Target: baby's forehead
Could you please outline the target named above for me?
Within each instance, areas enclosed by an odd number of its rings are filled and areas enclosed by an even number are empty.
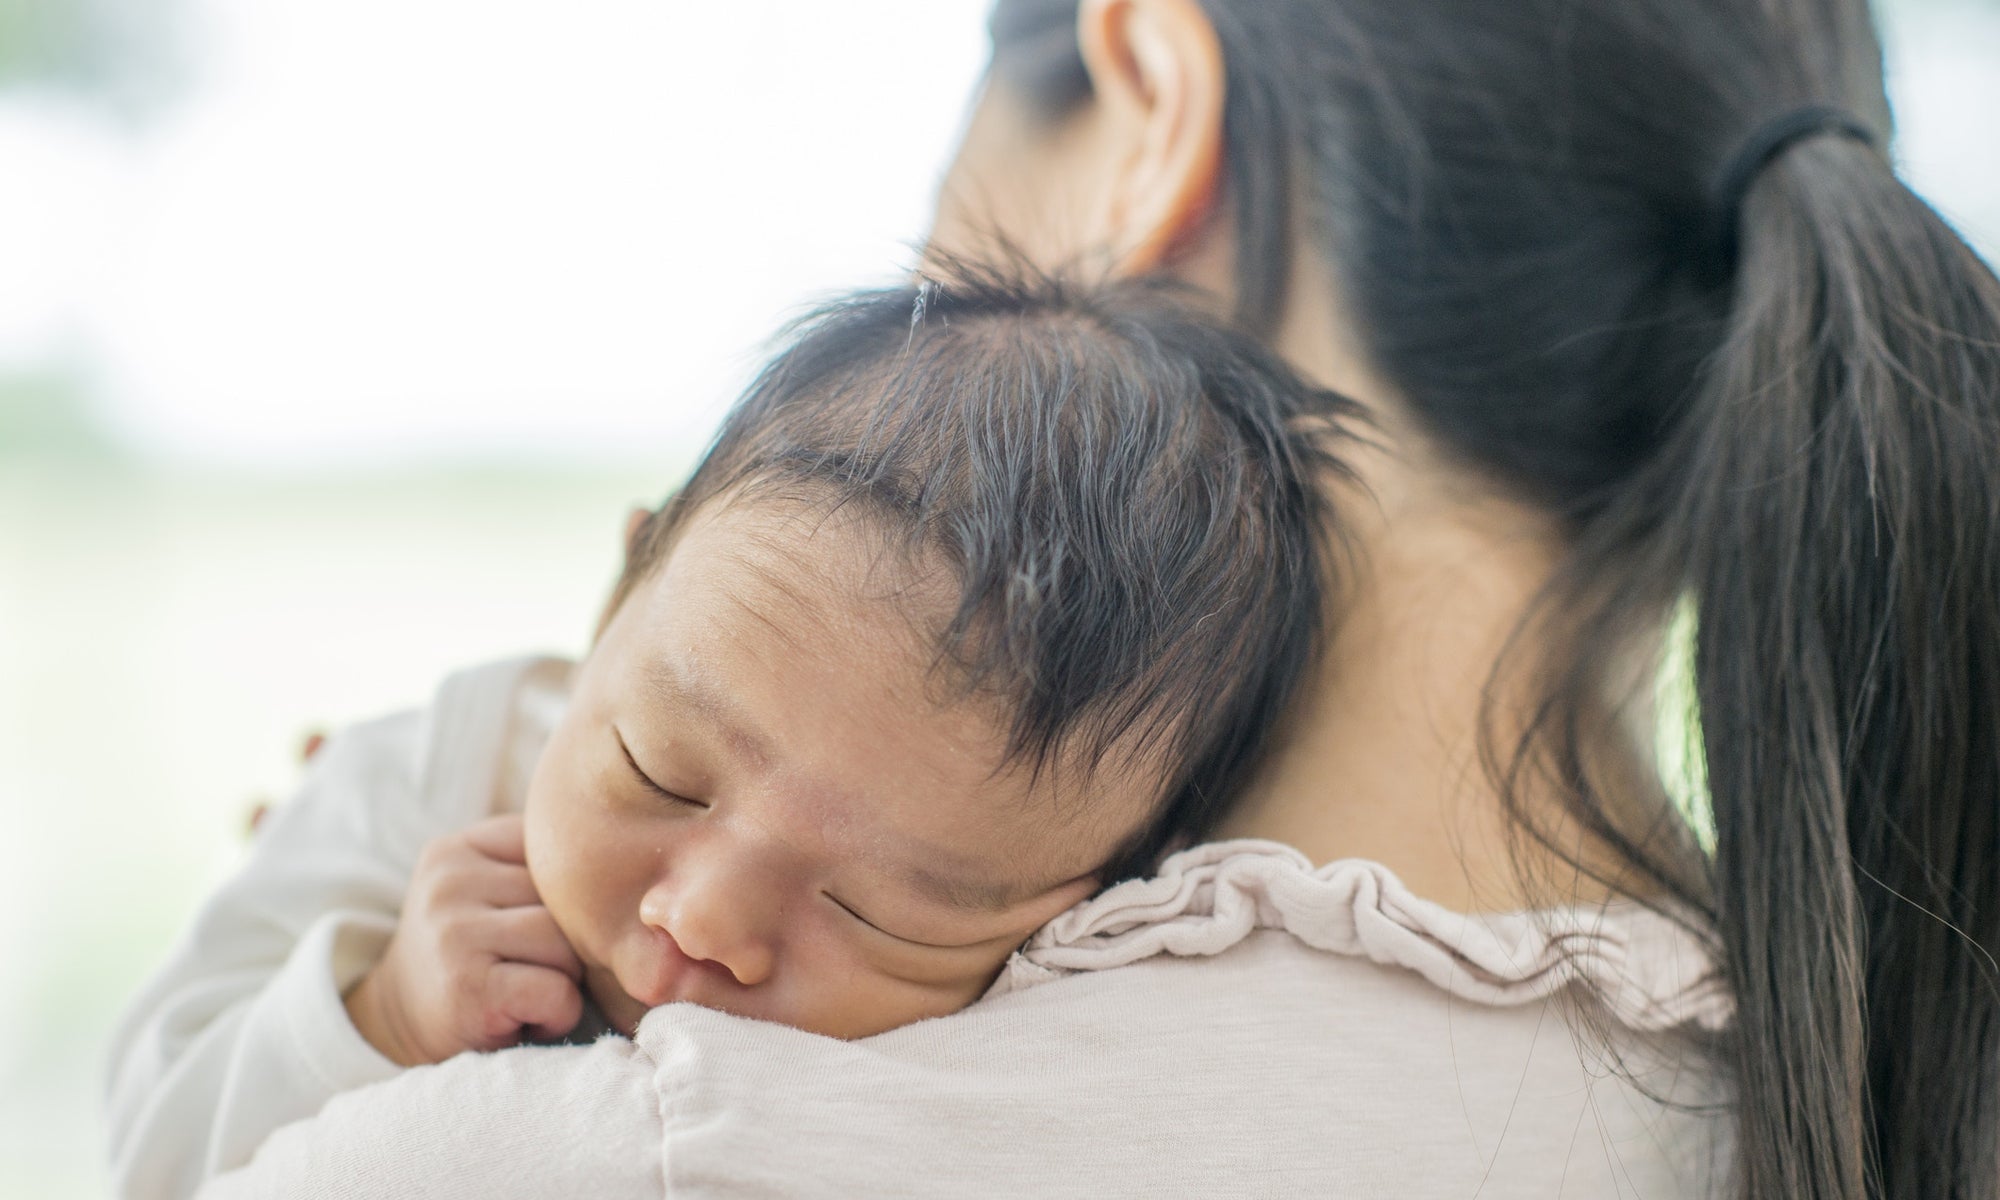
[[[939,632],[957,595],[956,581],[936,556],[910,550],[876,515],[851,506],[830,507],[817,498],[749,493],[710,500],[688,516],[685,529],[645,590],[644,602],[657,617],[638,626],[646,672],[657,693],[671,696],[674,677],[700,678],[711,692],[743,692],[737,703],[788,702],[797,696],[762,696],[706,666],[725,647],[747,649],[768,668],[774,656],[839,664],[842,685],[868,684],[860,691],[909,717],[948,709],[968,737],[1003,719],[999,712],[985,712],[982,698],[961,696],[951,686],[949,664],[939,661]]]
[[[749,479],[725,493],[704,501],[686,517],[700,552],[726,555],[735,566],[763,581],[807,618],[820,614],[834,601],[861,601],[904,617],[952,604],[958,597],[959,579],[943,556],[890,513],[864,499],[790,480]]]
[[[646,621],[633,651],[646,694],[677,722],[695,715],[730,733],[732,753],[783,764],[787,742],[838,725],[838,743],[810,746],[849,786],[799,794],[820,821],[849,826],[887,847],[913,850],[912,859],[948,865],[955,856],[984,864],[987,891],[1010,891],[1069,864],[1063,845],[1104,841],[1103,832],[1130,824],[1131,805],[1116,799],[1137,788],[1150,797],[1160,790],[1161,767],[1127,756],[1009,755],[1012,709],[1007,698],[971,690],[938,655],[937,626],[949,616],[957,585],[939,563],[910,558],[886,542],[872,515],[752,497],[697,511],[642,603],[661,619]],[[886,760],[905,787],[889,796],[866,786]],[[945,879],[981,879],[978,873],[954,869]]]

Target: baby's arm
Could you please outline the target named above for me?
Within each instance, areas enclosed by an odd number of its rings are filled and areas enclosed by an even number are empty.
[[[415,713],[358,726],[334,738],[311,763],[303,791],[262,823],[245,866],[208,901],[170,959],[133,1001],[112,1044],[109,1113],[114,1175],[119,1195],[187,1197],[205,1177],[246,1162],[270,1130],[316,1112],[333,1094],[387,1078],[399,1069],[355,1030],[341,994],[376,963],[391,938],[411,872],[424,843],[471,815],[429,810],[418,796],[427,722]]]
[[[355,1026],[374,1047],[403,1067],[438,1063],[466,1051],[496,1050],[516,1044],[523,1035],[550,1040],[568,1033],[582,1017],[581,964],[536,891],[526,866],[522,817],[504,814],[432,840],[418,861],[395,932],[382,958],[346,996],[346,1006]]]

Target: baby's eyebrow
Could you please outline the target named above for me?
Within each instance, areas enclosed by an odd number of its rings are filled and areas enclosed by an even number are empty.
[[[727,743],[755,763],[769,763],[771,756],[768,741],[751,726],[740,706],[724,692],[687,670],[677,661],[667,658],[646,660],[642,665],[643,677],[649,689],[664,702],[687,706],[713,723],[721,732]]]

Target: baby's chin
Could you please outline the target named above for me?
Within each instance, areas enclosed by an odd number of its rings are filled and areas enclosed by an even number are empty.
[[[634,1037],[639,1021],[651,1010],[622,990],[610,969],[586,965],[584,982],[586,995],[602,1015],[607,1025],[628,1038]]]
[[[819,1036],[848,1041],[870,1037],[943,1014],[930,1011],[896,1014],[873,1011],[863,1014],[788,1014],[744,1011],[723,1005],[690,1000],[677,1001],[744,1019],[774,1023]],[[609,1026],[627,1038],[635,1038],[639,1024],[653,1010],[624,992],[610,971],[602,968],[586,968],[586,989]]]

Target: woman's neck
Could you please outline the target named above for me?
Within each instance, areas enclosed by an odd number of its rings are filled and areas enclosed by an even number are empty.
[[[1364,360],[1326,332],[1353,327],[1330,309],[1331,286],[1311,277],[1299,279],[1278,344],[1301,372],[1368,405],[1380,427],[1367,432],[1375,445],[1351,447],[1347,456],[1363,486],[1335,496],[1336,518],[1355,554],[1334,592],[1334,633],[1284,732],[1280,748],[1220,832],[1220,836],[1268,838],[1293,845],[1317,862],[1356,856],[1383,862],[1419,895],[1461,911],[1512,909],[1561,900],[1594,901],[1605,892],[1552,856],[1525,864],[1542,889],[1530,895],[1510,850],[1526,841],[1512,836],[1499,789],[1482,763],[1480,730],[1490,692],[1497,752],[1508,752],[1509,718],[1528,706],[1506,700],[1527,694],[1495,665],[1529,667],[1536,647],[1516,640],[1522,620],[1558,562],[1562,545],[1547,516],[1505,500],[1439,459],[1419,433],[1400,422],[1392,392],[1359,365]],[[1543,820],[1557,815],[1552,800],[1527,794],[1516,799]]]
[[[1553,564],[1544,546],[1470,524],[1470,515],[1443,510],[1359,514],[1369,506],[1342,496],[1341,519],[1356,535],[1355,577],[1339,581],[1334,632],[1287,725],[1278,753],[1245,794],[1222,836],[1264,837],[1294,845],[1317,863],[1354,856],[1383,862],[1418,894],[1460,911],[1518,908],[1532,901],[1517,882],[1502,799],[1480,757],[1480,728],[1490,683],[1506,691],[1493,674],[1522,615]],[[1502,703],[1496,733],[1505,739],[1507,707]]]

